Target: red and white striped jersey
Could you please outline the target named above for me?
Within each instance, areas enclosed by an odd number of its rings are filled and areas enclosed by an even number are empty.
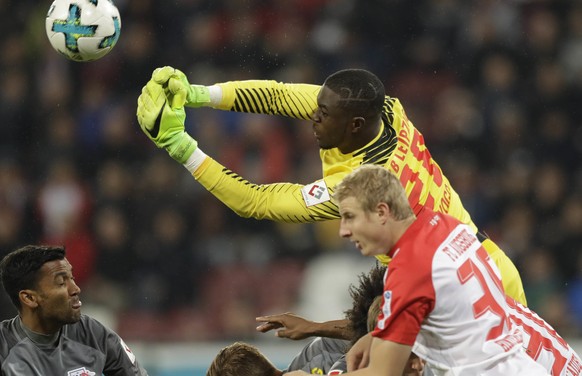
[[[533,311],[517,302],[510,297],[506,297],[509,308],[509,315],[511,320],[518,328],[522,332],[523,344],[527,354],[543,366],[555,376],[577,376],[581,375],[582,363],[579,356],[559,334],[552,327]]]

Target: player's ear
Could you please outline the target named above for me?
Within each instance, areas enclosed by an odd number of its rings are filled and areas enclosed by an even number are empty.
[[[38,307],[38,299],[36,292],[32,290],[27,289],[25,290],[21,290],[19,293],[19,298],[22,305],[30,308],[34,308]]]
[[[389,206],[387,203],[381,202],[377,204],[376,211],[376,212],[382,223],[383,224],[386,222],[391,215],[391,211]]]
[[[352,118],[352,130],[353,132],[357,132],[363,129],[364,125],[365,125],[366,121],[364,117],[356,117]]]

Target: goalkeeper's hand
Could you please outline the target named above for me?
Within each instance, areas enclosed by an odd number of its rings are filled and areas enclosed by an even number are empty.
[[[210,96],[209,89],[203,85],[190,85],[185,74],[179,70],[169,66],[159,68],[155,69],[152,75],[152,80],[164,87],[165,93],[172,108],[176,108],[185,106],[190,107],[201,107],[210,103]]]
[[[138,121],[143,132],[160,148],[164,148],[170,155],[174,159],[183,165],[197,148],[197,142],[189,135],[185,131],[185,112],[184,107],[172,108],[168,105],[163,87],[151,80],[143,87],[141,94],[138,99],[137,116]]]

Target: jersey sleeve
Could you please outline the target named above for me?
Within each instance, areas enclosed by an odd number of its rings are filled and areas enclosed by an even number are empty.
[[[390,315],[379,316],[379,324],[372,333],[373,336],[386,340],[406,345],[413,346],[421,327],[422,322],[430,311],[431,303],[424,299],[408,300],[404,299],[407,301],[397,303],[395,311]],[[385,308],[382,309],[392,309],[389,306]],[[390,305],[389,301],[384,303]]]
[[[335,362],[329,370],[327,375],[339,375],[347,372],[347,362],[345,354]]]
[[[105,365],[103,371],[103,376],[148,376],[147,371],[141,367],[135,356],[129,347],[125,343],[118,334],[94,321],[92,326],[99,325],[104,332],[105,340]]]
[[[287,372],[298,370],[302,370],[311,374],[326,374],[335,363],[342,357],[349,348],[349,341],[322,337],[316,337],[299,352],[291,362],[286,371]]]
[[[317,96],[321,88],[319,85],[303,84],[282,83],[270,80],[248,80],[244,81],[234,81],[217,84],[222,90],[222,99],[220,103],[213,108],[238,112],[278,115],[299,119],[310,120],[317,106]]]
[[[216,197],[241,217],[260,219],[266,219],[280,222],[297,223],[305,223],[339,218],[338,206],[332,199],[334,188],[345,175],[345,173],[337,173],[306,185],[290,183],[253,184],[225,167],[208,156],[194,174],[195,179]]]
[[[387,276],[384,289],[381,309],[376,327],[372,333],[372,336],[402,344],[412,346],[415,342],[423,321],[433,309],[435,300],[434,290],[431,283],[426,281],[419,282],[424,279],[420,273],[416,274],[409,269],[391,264],[387,271]]]

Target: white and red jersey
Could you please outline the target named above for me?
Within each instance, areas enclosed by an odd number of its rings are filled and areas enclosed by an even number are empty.
[[[510,310],[501,281],[499,271],[469,226],[450,216],[423,209],[417,216],[417,220],[410,226],[388,254],[392,259],[386,272],[382,308],[376,328],[371,335],[382,339],[413,346],[413,351],[424,360],[435,375],[549,375],[547,371],[526,354],[522,346],[523,340],[521,333],[509,318]]]
[[[509,306],[509,315],[511,320],[522,333],[523,341],[523,346],[526,350],[527,354],[547,369],[554,376],[581,376],[582,364],[580,357],[558,333],[552,327],[533,311],[517,302],[510,297],[505,297]]]

